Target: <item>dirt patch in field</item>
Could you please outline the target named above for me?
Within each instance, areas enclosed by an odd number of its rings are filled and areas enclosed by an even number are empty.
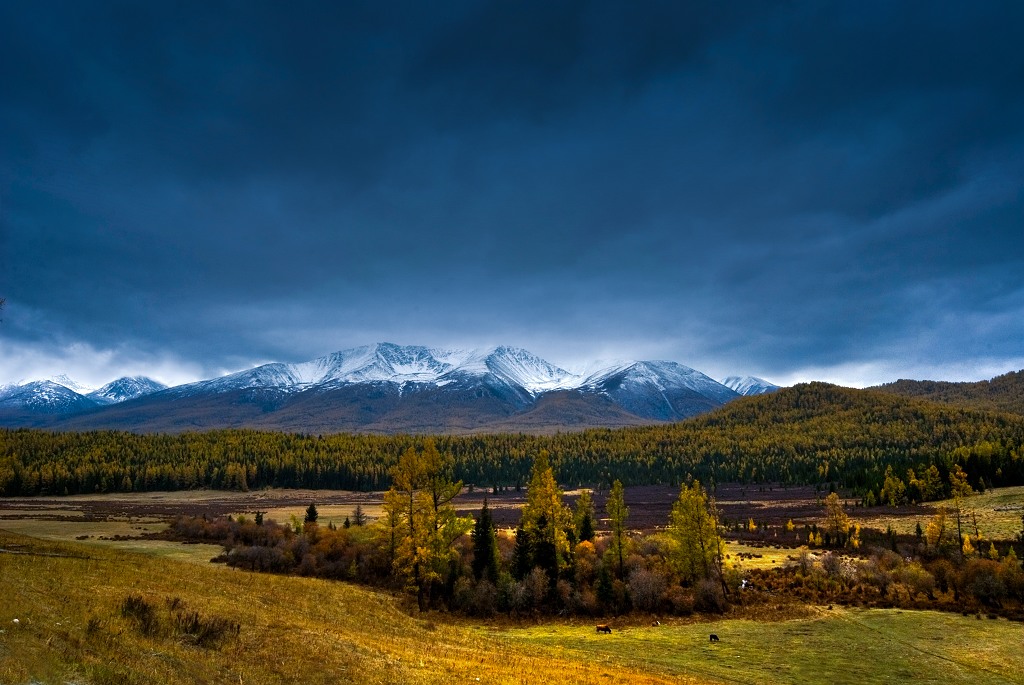
[[[359,506],[371,519],[381,514],[383,492],[267,489],[253,492],[195,491],[85,495],[64,497],[0,498],[0,520],[28,518],[58,521],[106,521],[119,519],[154,518],[169,520],[179,515],[211,517],[266,512],[268,517],[286,520],[291,515],[301,515],[310,503],[315,503],[323,519],[339,524]],[[745,523],[752,518],[758,525],[783,526],[791,519],[798,528],[820,522],[824,517],[823,495],[812,487],[752,486],[726,484],[717,486],[714,493],[722,520],[728,524]],[[679,488],[674,486],[636,486],[627,488],[625,493],[631,530],[648,532],[664,528],[668,523],[672,504],[678,498]],[[515,528],[526,500],[526,490],[497,492],[477,489],[464,491],[453,503],[461,516],[477,515],[485,498],[498,528]],[[853,518],[864,522],[895,519],[915,520],[928,517],[934,513],[932,507],[910,506],[898,508],[884,507],[864,508],[847,498],[846,512]],[[603,489],[593,491],[598,530],[608,530],[604,508],[608,492]],[[573,508],[580,492],[576,490],[566,493],[565,502]]]

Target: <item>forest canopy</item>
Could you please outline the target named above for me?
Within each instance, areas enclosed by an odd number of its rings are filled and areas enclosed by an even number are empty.
[[[961,466],[974,487],[1024,484],[1024,416],[957,408],[882,393],[811,383],[756,397],[742,398],[710,414],[678,423],[619,429],[602,429],[545,436],[514,434],[463,436],[390,436],[355,434],[313,435],[231,430],[174,435],[115,432],[57,433],[23,429],[0,431],[0,496],[172,490],[203,488],[244,490],[264,487],[381,490],[391,487],[393,470],[407,449],[422,449],[428,440],[452,461],[452,478],[476,486],[496,489],[527,486],[534,457],[546,450],[558,482],[566,487],[590,484],[681,484],[689,476],[711,486],[717,482],[808,484],[828,483],[861,493],[883,494],[887,475],[911,483],[910,470],[922,477],[934,466],[943,483],[954,463]]]

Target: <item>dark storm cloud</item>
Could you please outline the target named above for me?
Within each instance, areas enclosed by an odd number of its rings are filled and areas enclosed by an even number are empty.
[[[0,295],[9,298],[1,344],[55,358],[75,343],[139,358],[177,358],[210,373],[264,359],[299,359],[378,339],[435,344],[519,343],[564,364],[595,353],[671,357],[715,373],[754,371],[784,380],[815,371],[843,379],[957,368],[960,375],[1020,363],[1024,322],[1024,55],[1019,39],[1024,11],[1018,3],[965,6],[906,3],[594,3],[469,2],[430,7],[423,3],[41,3],[0,6]]]

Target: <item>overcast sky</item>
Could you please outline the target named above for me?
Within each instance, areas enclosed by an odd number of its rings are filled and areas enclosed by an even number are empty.
[[[123,374],[144,373],[172,384],[271,361],[300,361],[372,341],[465,347],[505,344],[524,347],[566,368],[593,358],[672,359],[715,376],[754,374],[781,384],[816,378],[858,387],[905,377],[974,381],[1024,366],[1024,2],[528,2],[47,2],[0,2],[0,296],[7,299],[0,325],[0,384],[66,373],[94,387]]]

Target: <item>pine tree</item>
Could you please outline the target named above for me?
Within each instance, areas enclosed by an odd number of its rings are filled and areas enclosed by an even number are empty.
[[[531,534],[520,524],[515,533],[515,543],[513,554],[512,570],[514,577],[518,580],[522,580],[533,569],[533,542]]]
[[[594,507],[591,495],[590,490],[584,489],[577,500],[574,516],[574,526],[576,533],[576,542],[593,541],[595,536],[594,523]]]
[[[317,523],[318,517],[318,512],[315,503],[311,503],[307,509],[305,513],[304,523],[309,524],[313,524]]]
[[[365,525],[366,521],[366,517],[363,511],[361,504],[357,504],[354,510],[352,515],[352,519],[351,523],[355,526],[361,526]]]
[[[477,580],[486,579],[496,584],[498,576],[498,555],[496,535],[491,514],[488,505],[487,499],[485,498],[480,514],[473,529],[472,536],[474,555],[472,565],[472,569],[474,576]]]

